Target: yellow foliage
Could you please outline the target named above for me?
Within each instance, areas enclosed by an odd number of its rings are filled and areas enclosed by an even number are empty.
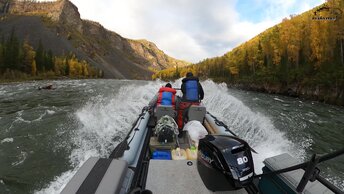
[[[235,48],[223,56],[204,60],[192,65],[180,68],[177,74],[175,69],[166,69],[156,73],[151,77],[154,79],[175,79],[180,77],[184,77],[186,73],[190,71],[199,76],[205,78],[213,78],[219,80],[223,80],[234,81],[238,80],[263,81],[263,82],[270,81],[274,83],[279,82],[283,84],[309,82],[308,80],[319,80],[319,82],[328,84],[330,79],[336,80],[337,85],[342,82],[340,76],[332,76],[344,68],[344,16],[334,21],[317,21],[312,19],[314,12],[322,6],[329,6],[330,8],[337,8],[344,9],[344,0],[328,0],[328,2],[301,15],[294,15],[289,18],[284,19],[281,23],[269,29],[248,41]]]

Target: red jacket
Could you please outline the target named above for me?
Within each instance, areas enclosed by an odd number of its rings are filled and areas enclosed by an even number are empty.
[[[163,87],[159,89],[159,94],[157,102],[157,105],[172,105],[174,108],[175,104],[175,98],[176,90],[172,88],[167,87]]]

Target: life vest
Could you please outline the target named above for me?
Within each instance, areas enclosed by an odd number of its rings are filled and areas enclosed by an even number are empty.
[[[186,90],[186,100],[189,101],[199,101],[199,97],[198,84],[198,80],[192,79],[190,79],[185,82]]]
[[[167,87],[163,87],[159,89],[159,94],[157,102],[157,105],[170,105],[175,106],[175,98],[176,90],[172,88]]]

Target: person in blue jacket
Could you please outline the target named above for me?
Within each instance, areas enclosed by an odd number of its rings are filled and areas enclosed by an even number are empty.
[[[201,101],[204,97],[204,92],[198,78],[193,76],[192,72],[188,72],[185,77],[182,81],[181,89],[183,94],[181,101],[181,102],[178,103],[178,113],[177,122],[179,130],[181,131],[184,125],[185,118],[184,117],[185,111],[192,105],[199,105]],[[182,134],[181,132],[180,135]]]
[[[186,75],[186,76],[182,81],[181,89],[183,94],[182,99],[182,101],[187,102],[200,102],[204,97],[204,92],[202,87],[200,83],[198,78],[193,76],[192,72],[188,72]]]

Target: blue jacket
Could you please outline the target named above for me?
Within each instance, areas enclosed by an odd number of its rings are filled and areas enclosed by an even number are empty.
[[[183,95],[182,100],[185,101],[194,102],[198,102],[204,98],[204,92],[202,87],[200,83],[199,84],[199,79],[196,77],[187,77],[182,80],[182,84],[181,88]]]

